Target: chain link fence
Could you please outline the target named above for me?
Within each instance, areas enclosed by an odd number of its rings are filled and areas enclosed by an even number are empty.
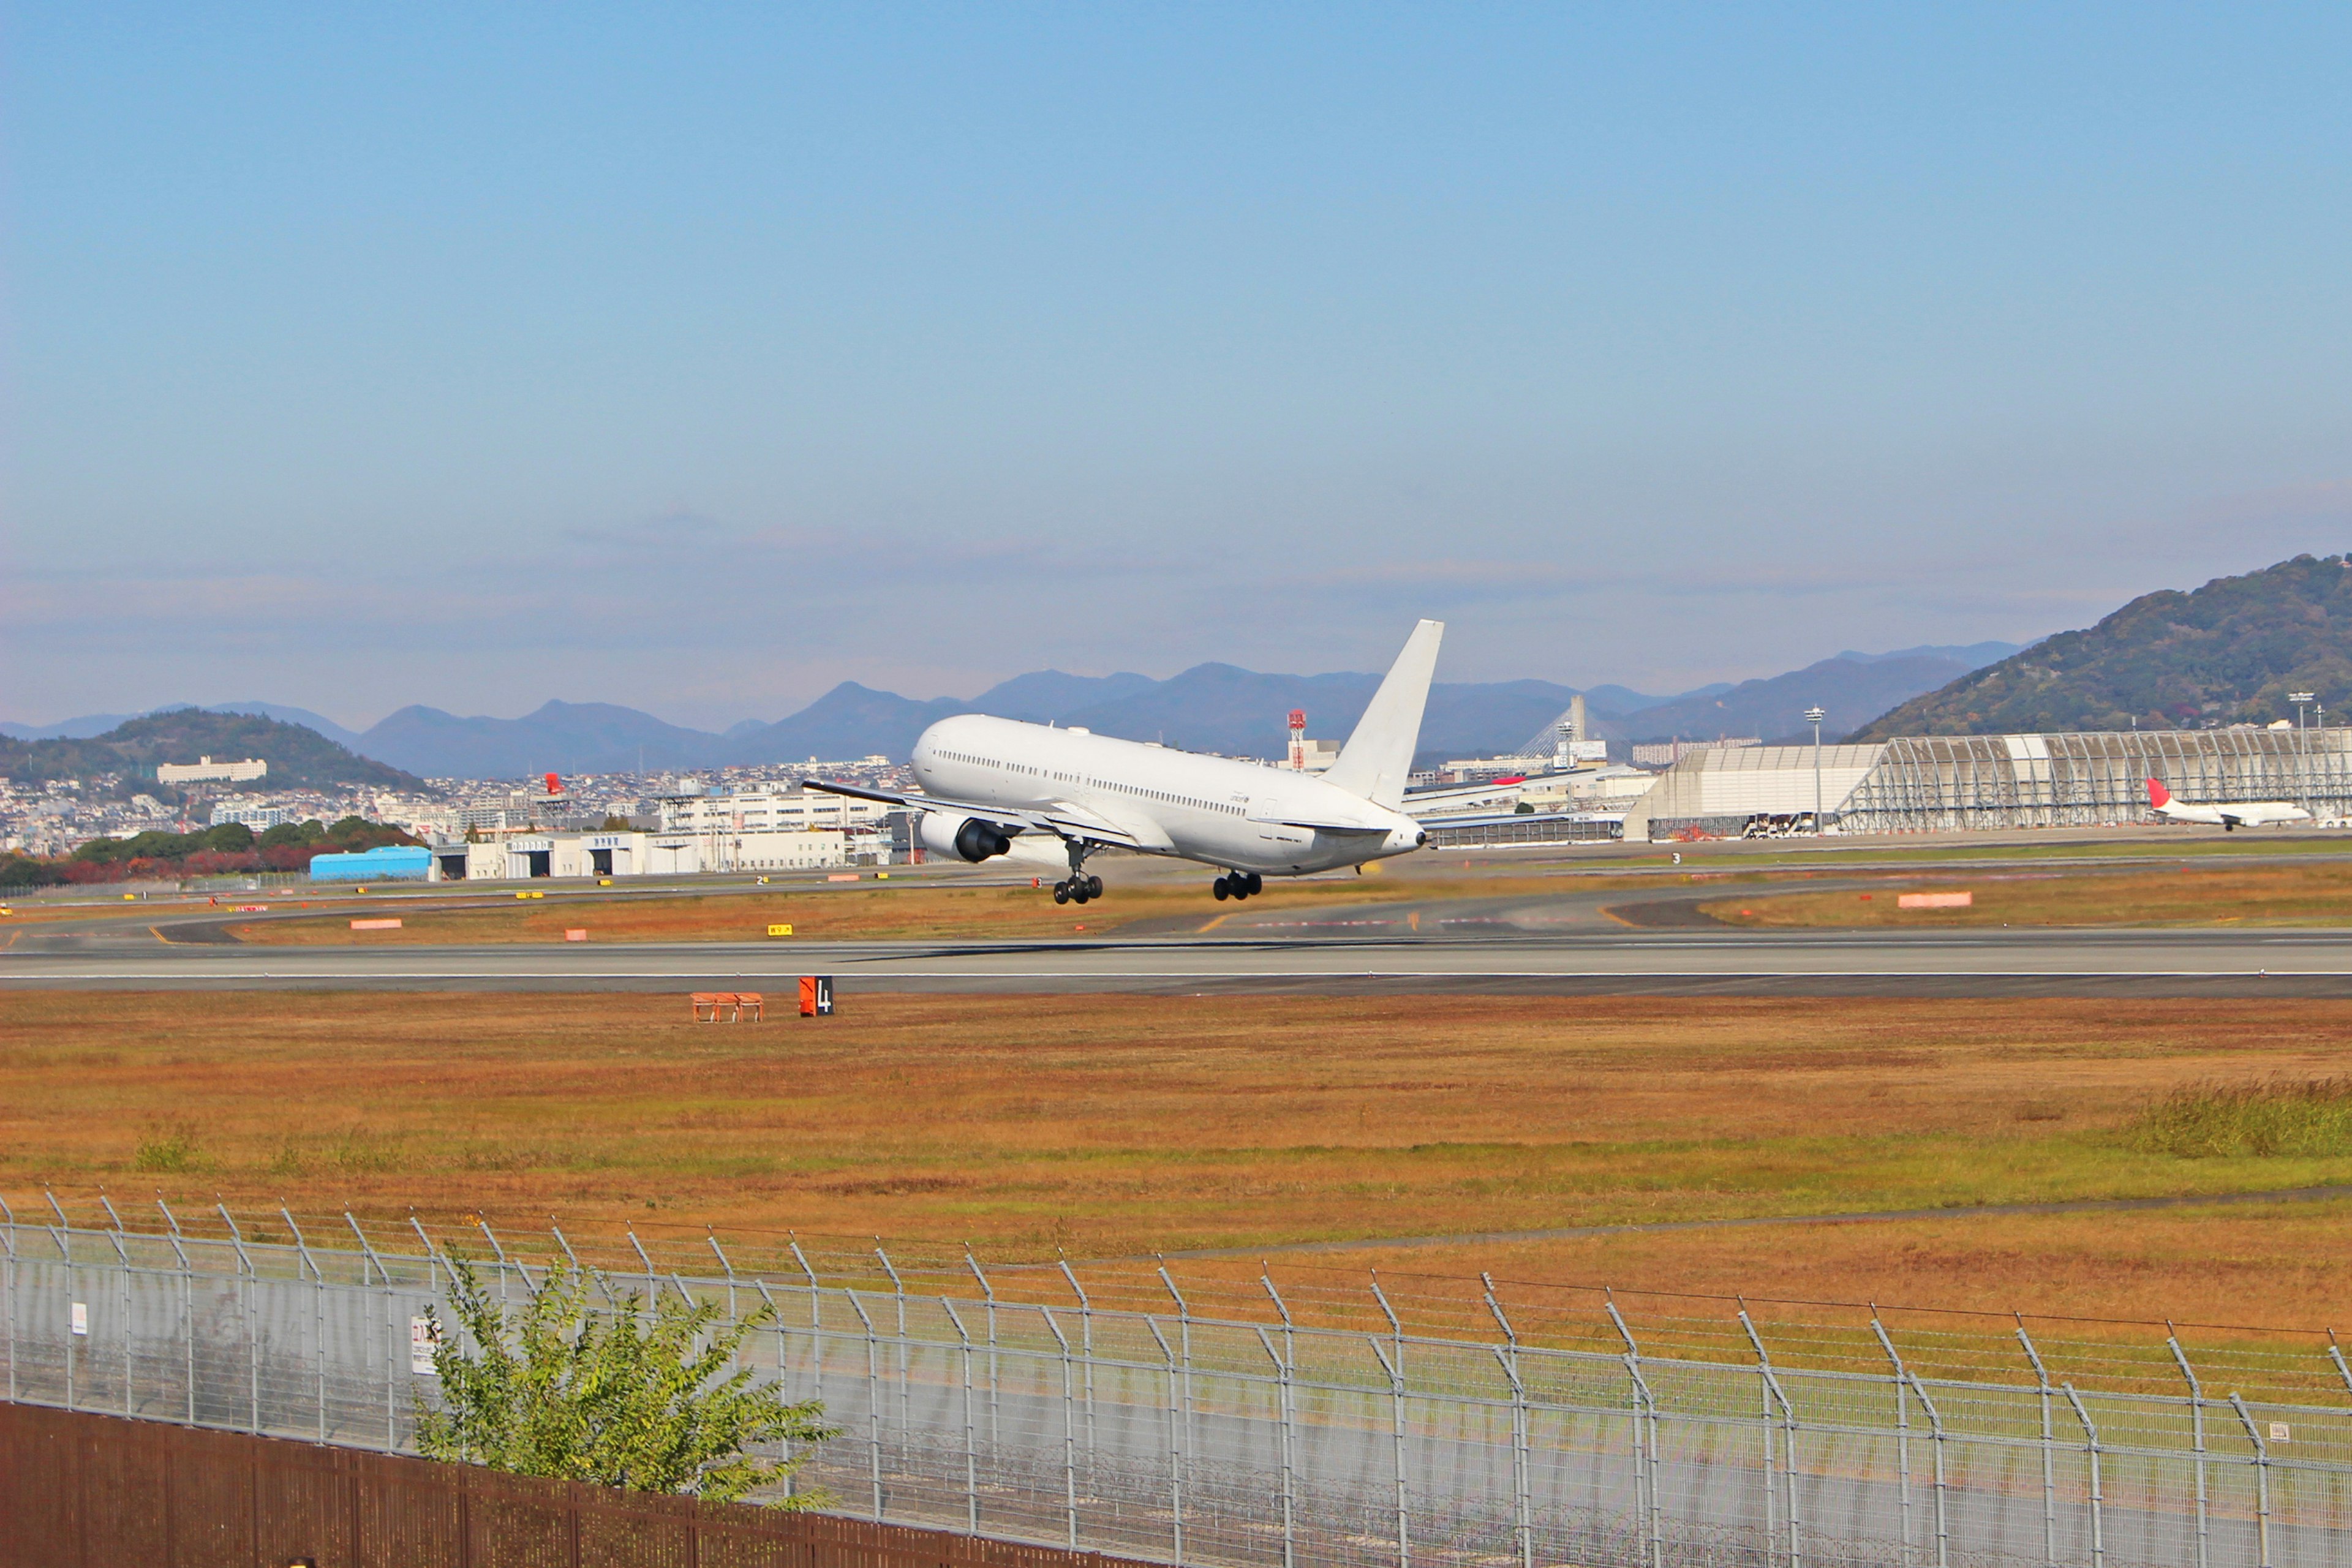
[[[1092,1287],[1067,1265],[1016,1269],[780,1251],[789,1268],[742,1267],[717,1240],[656,1258],[635,1237],[597,1274],[616,1308],[667,1292],[772,1319],[744,1343],[745,1364],[796,1399],[819,1398],[841,1435],[815,1449],[791,1484],[824,1489],[835,1512],[1174,1563],[1380,1568],[1460,1565],[2075,1565],[2352,1564],[2352,1376],[2331,1345],[2282,1371],[2274,1349],[2218,1345],[2209,1353],[2257,1392],[2211,1387],[2181,1342],[2105,1347],[2081,1384],[2018,1323],[2013,1369],[1988,1370],[1999,1339],[1885,1322],[1761,1324],[1748,1312],[1643,1325],[1607,1298],[1584,1329],[1480,1289],[1486,1332],[1457,1317],[1434,1332],[1373,1278],[1342,1313],[1329,1292],[1225,1277],[1197,1289],[1149,1264]],[[414,1224],[399,1238],[344,1217],[332,1238],[282,1214],[268,1233],[221,1212],[208,1231],[5,1222],[5,1391],[10,1400],[396,1452],[412,1450],[416,1415],[436,1398],[414,1336],[429,1306],[448,1322],[449,1246]],[[484,1227],[471,1251],[491,1289],[516,1297],[572,1246],[558,1230],[529,1258]]]

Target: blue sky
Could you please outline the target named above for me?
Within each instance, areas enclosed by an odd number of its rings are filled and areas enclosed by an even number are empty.
[[[931,696],[1035,668],[1164,674],[1210,658],[1272,669],[1378,668],[1420,614],[1452,621],[1445,675],[1675,688],[1785,669],[1840,649],[2029,637],[2088,622],[2133,594],[2352,545],[2352,123],[2340,84],[2352,10],[2252,8],[1351,6],[0,8],[0,717],[34,721],[175,700],[274,699],[361,724],[405,701],[512,714],[551,697],[627,701],[687,723],[778,717],[843,678]]]

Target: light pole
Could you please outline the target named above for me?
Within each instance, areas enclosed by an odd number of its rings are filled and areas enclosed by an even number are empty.
[[[2305,706],[2315,701],[2315,692],[2299,691],[2288,693],[2288,700],[2296,705],[2298,710],[2297,730],[2297,779],[2299,798],[2306,813],[2310,808],[2310,792],[2308,781],[2308,751],[2305,731]]]
[[[1821,836],[1823,830],[1822,812],[1823,808],[1822,780],[1821,725],[1825,718],[1825,710],[1817,705],[1805,710],[1804,718],[1813,727],[1813,767],[1815,781],[1815,797],[1814,827],[1816,836]]]

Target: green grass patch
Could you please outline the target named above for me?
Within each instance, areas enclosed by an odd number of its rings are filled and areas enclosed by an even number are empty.
[[[2128,1130],[2134,1145],[2142,1151],[2188,1159],[2352,1154],[2352,1079],[2332,1078],[2298,1080],[2276,1078],[2252,1082],[2201,1081],[2179,1086],[2148,1106]]]

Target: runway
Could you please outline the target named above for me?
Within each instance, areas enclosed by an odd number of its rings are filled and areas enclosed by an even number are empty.
[[[1331,934],[1316,930],[1057,940],[354,947],[247,946],[166,942],[150,929],[48,934],[0,953],[0,987],[30,988],[660,991],[699,989],[789,991],[799,974],[830,973],[845,993],[1221,993],[1643,995],[2352,997],[2352,931],[2332,930],[1809,931],[1574,926],[1544,931],[1515,927],[1477,934]]]

